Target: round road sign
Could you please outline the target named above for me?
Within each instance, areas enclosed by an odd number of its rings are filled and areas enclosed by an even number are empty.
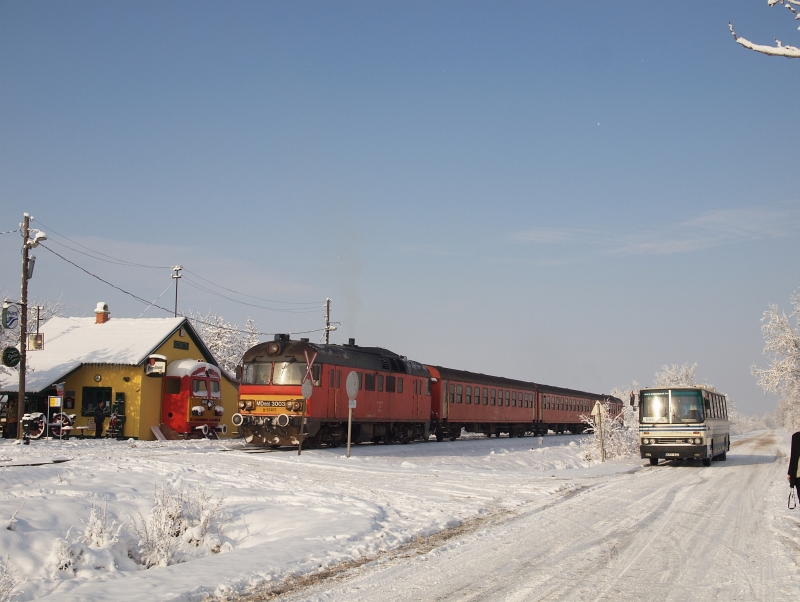
[[[304,399],[308,399],[312,396],[313,386],[311,380],[307,380],[302,383],[301,391]]]
[[[21,357],[20,353],[18,349],[14,347],[6,347],[2,353],[2,362],[4,366],[10,367],[14,367],[18,365],[20,361]]]
[[[352,370],[348,375],[346,381],[346,391],[350,400],[355,400],[357,396],[358,390],[358,374]]]

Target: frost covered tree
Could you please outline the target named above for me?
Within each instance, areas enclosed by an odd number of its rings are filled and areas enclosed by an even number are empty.
[[[736,42],[745,48],[767,55],[789,58],[800,58],[800,49],[793,46],[784,46],[781,41],[776,38],[776,46],[771,46],[756,44],[736,34],[731,23],[729,21],[729,28]],[[800,18],[795,6],[800,6],[800,0],[766,0],[770,7],[781,4],[791,12],[796,20]]]
[[[697,363],[691,365],[687,362],[680,366],[674,364],[670,366],[664,364],[660,372],[656,372],[655,377],[654,387],[669,387],[694,386],[696,373]]]
[[[763,316],[761,329],[765,340],[763,353],[769,357],[769,368],[761,369],[754,365],[750,370],[764,391],[781,395],[776,411],[776,420],[785,427],[792,430],[800,430],[800,318],[800,295],[796,291],[791,298],[793,312],[788,316],[780,310],[776,304],[770,304]]]
[[[205,315],[193,310],[188,313],[187,317],[193,326],[222,368],[229,372],[234,372],[236,367],[241,361],[243,354],[250,348],[260,342],[256,323],[249,317],[242,329],[236,323],[229,323],[220,315],[210,312]]]

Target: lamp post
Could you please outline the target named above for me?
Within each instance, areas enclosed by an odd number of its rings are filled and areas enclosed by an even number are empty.
[[[22,272],[20,306],[20,354],[17,411],[17,438],[22,438],[22,418],[24,407],[26,376],[26,356],[28,315],[27,314],[27,297],[28,291],[27,282],[32,275],[30,268],[29,250],[38,246],[39,242],[48,239],[43,232],[36,230],[33,238],[30,237],[30,215],[24,212],[23,223],[19,225],[23,239],[22,254]]]

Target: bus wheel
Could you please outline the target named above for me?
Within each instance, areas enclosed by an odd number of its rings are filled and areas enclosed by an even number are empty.
[[[707,466],[705,467],[711,466],[711,458],[703,458],[703,466]]]
[[[658,465],[658,458],[650,458],[650,464],[651,466],[655,466]]]

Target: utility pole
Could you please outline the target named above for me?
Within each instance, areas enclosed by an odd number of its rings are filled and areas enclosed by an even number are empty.
[[[24,213],[23,222],[21,225],[21,233],[23,238],[22,257],[22,272],[20,306],[20,355],[17,412],[17,437],[19,440],[22,436],[22,416],[24,412],[25,389],[26,383],[27,306],[27,292],[29,249],[29,244],[28,246],[30,218],[29,214]]]
[[[330,324],[330,311],[331,299],[327,297],[326,302],[326,316],[325,339],[325,343],[329,345],[330,329],[331,329]]]
[[[180,273],[182,269],[182,266],[178,265],[172,268],[173,273],[172,277],[175,281],[175,296],[174,317],[177,317],[178,299],[178,281],[181,277]]]

